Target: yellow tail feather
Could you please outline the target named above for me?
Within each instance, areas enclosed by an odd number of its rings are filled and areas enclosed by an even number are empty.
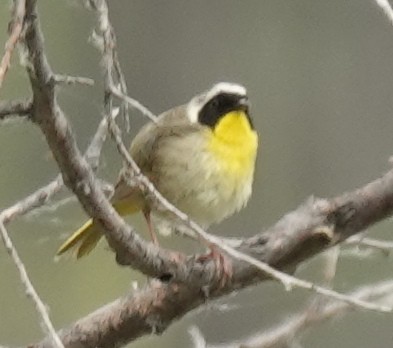
[[[78,259],[88,254],[92,251],[99,241],[103,235],[99,228],[93,223],[91,218],[88,221],[75,232],[61,245],[56,254],[61,255],[71,249],[75,247],[76,249],[76,255],[77,259]],[[139,205],[125,201],[121,201],[114,205],[114,207],[119,214],[123,216],[137,212],[141,209]]]
[[[92,227],[84,237],[77,249],[76,256],[77,259],[89,254],[95,247],[103,235],[98,229],[94,229],[93,226]]]
[[[97,234],[98,238],[102,235],[95,227],[92,222],[92,219],[90,219],[67,239],[60,247],[57,252],[57,255],[61,255],[75,246],[79,245],[77,253],[77,257],[79,257],[79,249],[84,243],[90,239],[92,235]],[[99,241],[97,240],[95,244]]]

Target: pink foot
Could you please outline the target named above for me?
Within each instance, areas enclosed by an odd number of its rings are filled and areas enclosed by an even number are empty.
[[[233,269],[231,260],[219,250],[219,248],[214,245],[209,245],[210,251],[209,253],[202,255],[197,258],[197,261],[202,263],[211,260],[213,260],[216,266],[217,275],[221,278],[220,285],[222,288],[228,283],[232,277],[233,273]]]

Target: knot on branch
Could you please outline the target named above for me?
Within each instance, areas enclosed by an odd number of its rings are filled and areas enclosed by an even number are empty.
[[[356,209],[355,205],[351,202],[346,202],[340,206],[334,207],[334,208],[331,213],[328,214],[326,219],[329,225],[331,225],[335,226],[335,229],[339,229],[341,230],[346,228],[356,213]]]

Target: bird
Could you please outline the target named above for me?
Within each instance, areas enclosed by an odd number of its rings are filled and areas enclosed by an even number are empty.
[[[158,116],[156,122],[149,122],[142,127],[131,143],[129,153],[144,174],[167,200],[204,228],[220,222],[245,207],[251,195],[258,147],[258,136],[250,112],[250,105],[246,88],[241,84],[229,82],[218,82],[207,90],[193,97],[189,102],[171,109]],[[156,209],[146,198],[138,185],[131,185],[121,170],[110,201],[116,211],[122,216],[142,212],[145,218],[153,243],[158,243],[152,218],[167,220],[164,211]],[[58,249],[57,256],[73,249],[78,259],[91,252],[104,234],[101,229],[91,218],[69,237]]]

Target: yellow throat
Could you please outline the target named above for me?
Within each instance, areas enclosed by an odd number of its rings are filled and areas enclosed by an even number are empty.
[[[244,111],[232,111],[223,116],[218,122],[210,134],[208,142],[208,148],[215,156],[218,162],[227,173],[236,177],[243,177],[252,174],[254,167],[255,159],[258,146],[258,135],[252,128],[249,120]]]

